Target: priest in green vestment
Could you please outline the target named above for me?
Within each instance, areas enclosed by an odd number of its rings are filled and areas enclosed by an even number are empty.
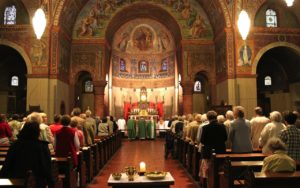
[[[136,133],[135,128],[136,124],[135,126],[136,121],[131,117],[130,118],[127,122],[128,138],[128,139],[133,140],[136,138]]]
[[[153,121],[153,117],[150,117],[152,118],[148,121],[147,122],[147,138],[150,139],[155,139],[156,135],[156,129],[155,131],[156,127],[156,124],[154,120]]]
[[[138,121],[139,138],[140,139],[145,139],[146,137],[146,122],[144,118],[140,118]]]

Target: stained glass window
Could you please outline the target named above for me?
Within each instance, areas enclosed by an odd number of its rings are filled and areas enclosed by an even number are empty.
[[[126,71],[126,63],[124,59],[120,59],[120,71],[122,72]]]
[[[264,80],[264,85],[267,86],[271,86],[272,84],[272,80],[270,76],[266,76]]]
[[[271,9],[268,9],[266,12],[266,27],[277,27],[277,15],[275,11]]]
[[[11,86],[19,86],[19,77],[17,76],[12,76],[11,81]]]
[[[161,69],[163,71],[167,71],[168,64],[168,60],[166,59],[165,58],[162,62]]]
[[[7,25],[12,25],[16,24],[16,9],[14,5],[10,6],[9,6],[5,8],[4,15],[4,24]]]
[[[139,72],[141,73],[145,73],[149,72],[148,62],[147,62],[143,60],[139,62]]]
[[[196,81],[194,85],[194,92],[201,92],[202,90],[202,86],[200,81]]]
[[[93,85],[92,81],[86,81],[84,87],[85,85],[84,89],[85,87],[85,92],[93,92]]]

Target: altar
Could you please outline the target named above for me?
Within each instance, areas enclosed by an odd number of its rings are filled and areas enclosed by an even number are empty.
[[[124,116],[127,121],[129,117],[130,117],[137,120],[141,118],[143,118],[147,120],[149,120],[153,118],[156,122],[161,116],[162,118],[164,114],[163,107],[164,102],[152,102],[147,100],[147,91],[145,87],[141,88],[140,99],[138,102],[133,102],[132,104],[130,100],[130,102],[124,102]]]
[[[128,181],[128,179],[125,173],[122,173],[122,176],[120,180],[114,180],[111,174],[108,180],[108,186],[112,186],[112,188],[125,188],[123,187],[132,188],[168,188],[172,185],[174,185],[175,181],[170,172],[167,172],[167,174],[165,178],[160,180],[151,180],[147,178],[144,176],[140,176],[136,175],[134,181]]]

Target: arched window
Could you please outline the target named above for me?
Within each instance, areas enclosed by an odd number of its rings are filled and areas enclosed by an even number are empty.
[[[126,70],[126,63],[124,59],[120,59],[120,70],[121,72],[125,72]]]
[[[90,92],[88,93],[93,92],[93,85],[92,81],[88,80],[90,81],[86,81],[84,84],[84,92]]]
[[[194,92],[201,92],[202,90],[202,85],[200,81],[196,81],[194,85]]]
[[[266,27],[277,27],[277,16],[276,12],[272,9],[267,9],[266,14]]]
[[[19,86],[19,77],[17,76],[12,76],[11,81],[11,86]]]
[[[4,24],[7,25],[12,25],[16,24],[16,9],[14,5],[10,6],[8,6],[5,8],[4,15]]]
[[[272,80],[270,76],[266,76],[264,80],[264,85],[267,86],[271,86],[272,84]]]

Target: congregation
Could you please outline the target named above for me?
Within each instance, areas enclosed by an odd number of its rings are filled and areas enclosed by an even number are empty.
[[[157,122],[153,118],[147,119],[143,118],[135,119],[131,117],[127,122],[121,117],[117,122],[110,116],[101,119],[92,117],[92,113],[89,109],[83,114],[79,108],[75,108],[70,115],[55,115],[53,120],[54,122],[48,126],[47,114],[35,112],[31,113],[20,122],[18,115],[13,115],[10,121],[7,121],[5,115],[0,115],[0,144],[6,144],[11,143],[5,162],[0,172],[0,176],[5,178],[16,177],[23,177],[28,169],[32,169],[37,176],[37,183],[42,187],[52,185],[51,174],[48,173],[51,168],[51,154],[54,153],[58,157],[65,157],[71,154],[75,166],[78,165],[76,154],[79,150],[79,148],[93,144],[96,137],[109,135],[119,130],[123,132],[123,136],[128,136],[128,140],[141,139],[155,139],[157,135],[167,131],[177,136],[192,145],[197,145],[202,160],[199,164],[199,177],[205,179],[208,177],[208,171],[210,164],[210,160],[213,153],[220,154],[225,153],[228,149],[233,153],[250,153],[256,150],[261,150],[266,156],[263,161],[262,172],[292,172],[296,170],[296,161],[300,159],[300,145],[299,114],[296,112],[291,112],[287,111],[282,113],[275,111],[271,112],[269,117],[264,117],[262,107],[256,107],[254,110],[255,116],[250,120],[245,119],[245,109],[241,106],[236,106],[232,110],[227,111],[225,115],[219,115],[214,111],[209,111],[204,114],[190,114],[182,116],[174,116],[168,122],[160,118]],[[170,140],[166,135],[166,148],[165,159],[169,158],[169,154],[174,152],[174,140]]]

